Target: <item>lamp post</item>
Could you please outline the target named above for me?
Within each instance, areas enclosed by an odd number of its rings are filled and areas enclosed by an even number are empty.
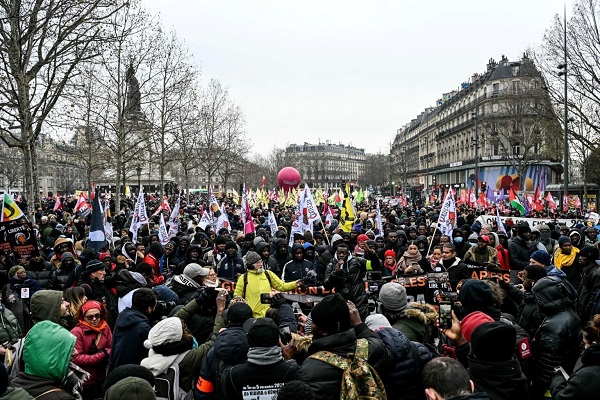
[[[475,188],[474,193],[475,191],[475,197],[478,198],[478,191],[479,187],[478,182],[478,171],[479,151],[478,153],[479,147],[478,129],[477,108],[476,111],[471,114],[471,117],[475,124],[474,133],[474,141],[473,145],[475,146],[475,182],[474,184]]]
[[[141,166],[138,165],[136,168],[137,175],[138,179],[138,196],[141,191],[141,174],[142,170]]]
[[[402,191],[404,196],[406,196],[407,184],[407,172],[406,153],[406,146],[402,146],[403,156],[403,187]]]
[[[568,120],[567,95],[567,41],[566,37],[567,33],[566,26],[566,6],[565,4],[564,15],[564,29],[563,33],[564,37],[563,47],[564,45],[563,63],[557,66],[561,71],[558,72],[558,76],[564,76],[564,172],[563,187],[564,191],[563,200],[568,199],[569,171],[569,154],[568,131],[568,126],[567,128]]]

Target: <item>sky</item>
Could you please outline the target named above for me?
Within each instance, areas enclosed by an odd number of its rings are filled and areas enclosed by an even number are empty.
[[[331,141],[365,149],[367,153],[387,152],[397,130],[430,106],[445,93],[457,88],[474,74],[484,72],[489,58],[499,61],[503,54],[511,60],[520,59],[524,51],[542,45],[544,33],[551,26],[554,15],[563,15],[564,1],[552,0],[419,0],[362,1],[346,0],[297,1],[285,0],[143,0],[143,4],[151,13],[159,14],[165,28],[175,30],[188,47],[201,71],[201,81],[204,85],[213,78],[228,88],[231,99],[245,112],[247,135],[253,143],[255,153],[267,154],[274,146]],[[566,1],[567,19],[574,0]]]

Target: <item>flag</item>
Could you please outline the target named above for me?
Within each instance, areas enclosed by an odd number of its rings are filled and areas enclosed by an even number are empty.
[[[162,202],[161,202],[156,210],[152,216],[156,216],[157,215],[163,210],[167,211],[170,215],[171,211],[171,209],[169,204],[168,201],[167,196],[164,196],[164,198]]]
[[[500,192],[497,199],[498,202],[501,202],[505,200],[505,193],[504,188],[501,188]]]
[[[505,234],[507,233],[504,225],[502,221],[500,216],[499,209],[496,209],[496,213],[497,221],[498,231],[504,232]],[[496,245],[498,245],[497,243]]]
[[[255,229],[253,221],[247,193],[244,183],[243,189],[241,209],[242,207],[242,222],[244,225],[244,234],[251,233],[255,232]]]
[[[199,227],[203,230],[209,225],[211,224],[211,220],[206,210],[202,214],[202,216],[198,224]]]
[[[536,204],[535,199],[532,195],[528,194],[526,194],[525,197],[525,202],[527,206],[526,208],[528,209],[527,212],[529,213],[532,211],[536,211]]]
[[[57,212],[56,211],[62,210],[62,204],[61,197],[57,196],[57,198],[54,205],[53,210],[53,211]]]
[[[325,217],[325,227],[330,227],[334,220],[333,214],[332,213],[331,208],[328,207],[326,211],[324,211]]]
[[[530,205],[528,197],[527,199],[527,194],[525,194],[525,201],[523,202],[523,206],[525,210],[525,215],[531,214],[530,213],[531,208]]]
[[[160,243],[164,246],[165,245],[169,242],[170,238],[167,229],[164,218],[164,216],[161,212],[160,216],[160,220],[158,234],[159,239]]]
[[[516,195],[516,194],[512,188],[510,188],[509,196],[509,200],[510,204],[514,209],[518,210],[521,214],[525,215],[526,211],[524,207],[521,203],[519,199]]]
[[[263,174],[261,182],[261,188],[264,188],[265,183],[266,179],[266,178]]]
[[[143,188],[140,189],[134,211],[134,216],[133,216],[129,231],[133,234],[132,241],[136,245],[138,231],[140,227],[148,223],[148,218],[145,203]]]
[[[488,185],[487,188],[486,195],[485,195],[487,199],[491,202],[496,202],[496,197],[493,192],[491,188],[491,185]]]
[[[402,197],[402,207],[407,207],[408,203],[407,202],[406,195],[403,194]]]
[[[469,192],[469,205],[471,208],[475,208],[477,204],[477,200],[472,187]]]
[[[307,215],[308,221],[312,223],[317,220],[321,221],[321,217],[317,205],[309,188],[307,184],[305,184],[305,188],[303,193],[302,204],[303,209],[302,211],[304,216]],[[306,209],[306,214],[304,213]]]
[[[383,237],[383,223],[382,225],[380,206],[379,199],[377,199],[376,208],[376,228],[378,232],[376,236],[377,237]]]
[[[304,203],[304,197],[305,199],[304,193],[298,200],[295,210],[290,235],[289,244],[290,248],[293,244],[294,239],[293,238],[296,233],[302,234],[303,235],[306,229],[310,230],[312,233],[312,224],[308,220],[307,215],[304,215],[305,206]],[[307,222],[305,225],[305,217]]]
[[[218,218],[221,214],[221,210],[214,194],[210,185],[209,187],[209,206],[210,214],[213,219],[213,220]]]
[[[24,217],[24,213],[14,201],[11,196],[5,193],[3,199],[3,211],[1,219],[1,222],[12,221],[17,220],[22,217]]]
[[[236,190],[234,189],[232,190],[233,196],[233,200],[235,204],[241,204],[239,203],[240,197]]]
[[[451,238],[452,236],[452,230],[454,229],[456,217],[456,206],[454,197],[451,190],[446,193],[446,195],[442,207],[439,214],[437,226],[441,233]]]
[[[347,195],[350,186],[346,183],[346,194],[343,200],[343,205],[340,212],[339,223],[341,229],[345,232],[350,232],[354,223],[356,219],[356,215],[352,206],[349,195]]]
[[[114,249],[113,236],[113,228],[111,223],[107,221],[105,221],[104,224],[104,229],[106,240],[110,246]]]
[[[563,212],[567,212],[568,210],[568,195],[564,195],[563,198]]]
[[[356,202],[359,204],[360,203],[364,200],[364,194],[362,188],[361,188],[358,193],[356,198]]]
[[[221,206],[221,213],[216,222],[216,226],[215,228],[216,232],[223,228],[227,229],[229,233],[231,230],[231,228],[227,213],[225,211],[225,206],[223,203]]]
[[[100,203],[100,198],[98,194],[92,191],[93,205],[90,229],[89,236],[89,241],[88,245],[98,254],[106,245],[106,238],[105,229],[103,221],[103,214],[102,209]]]
[[[78,200],[74,209],[74,213],[79,212],[80,212],[81,216],[85,218],[90,212],[91,211],[89,206],[84,195],[84,193],[80,193]]]
[[[177,201],[173,209],[172,210],[169,220],[169,239],[170,239],[176,236],[179,230],[179,222],[180,202],[180,198],[181,200],[180,193],[177,200]]]
[[[269,211],[268,216],[268,223],[271,233],[271,237],[275,237],[275,235],[278,229],[276,220],[272,211]]]

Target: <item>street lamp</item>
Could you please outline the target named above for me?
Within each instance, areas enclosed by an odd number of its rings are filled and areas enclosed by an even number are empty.
[[[136,168],[137,175],[138,179],[138,196],[141,191],[141,174],[142,170],[141,166],[138,165]]]

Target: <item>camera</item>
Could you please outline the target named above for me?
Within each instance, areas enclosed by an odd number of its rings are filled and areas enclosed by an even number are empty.
[[[272,299],[269,293],[261,293],[260,296],[260,300],[261,304],[272,304]]]

